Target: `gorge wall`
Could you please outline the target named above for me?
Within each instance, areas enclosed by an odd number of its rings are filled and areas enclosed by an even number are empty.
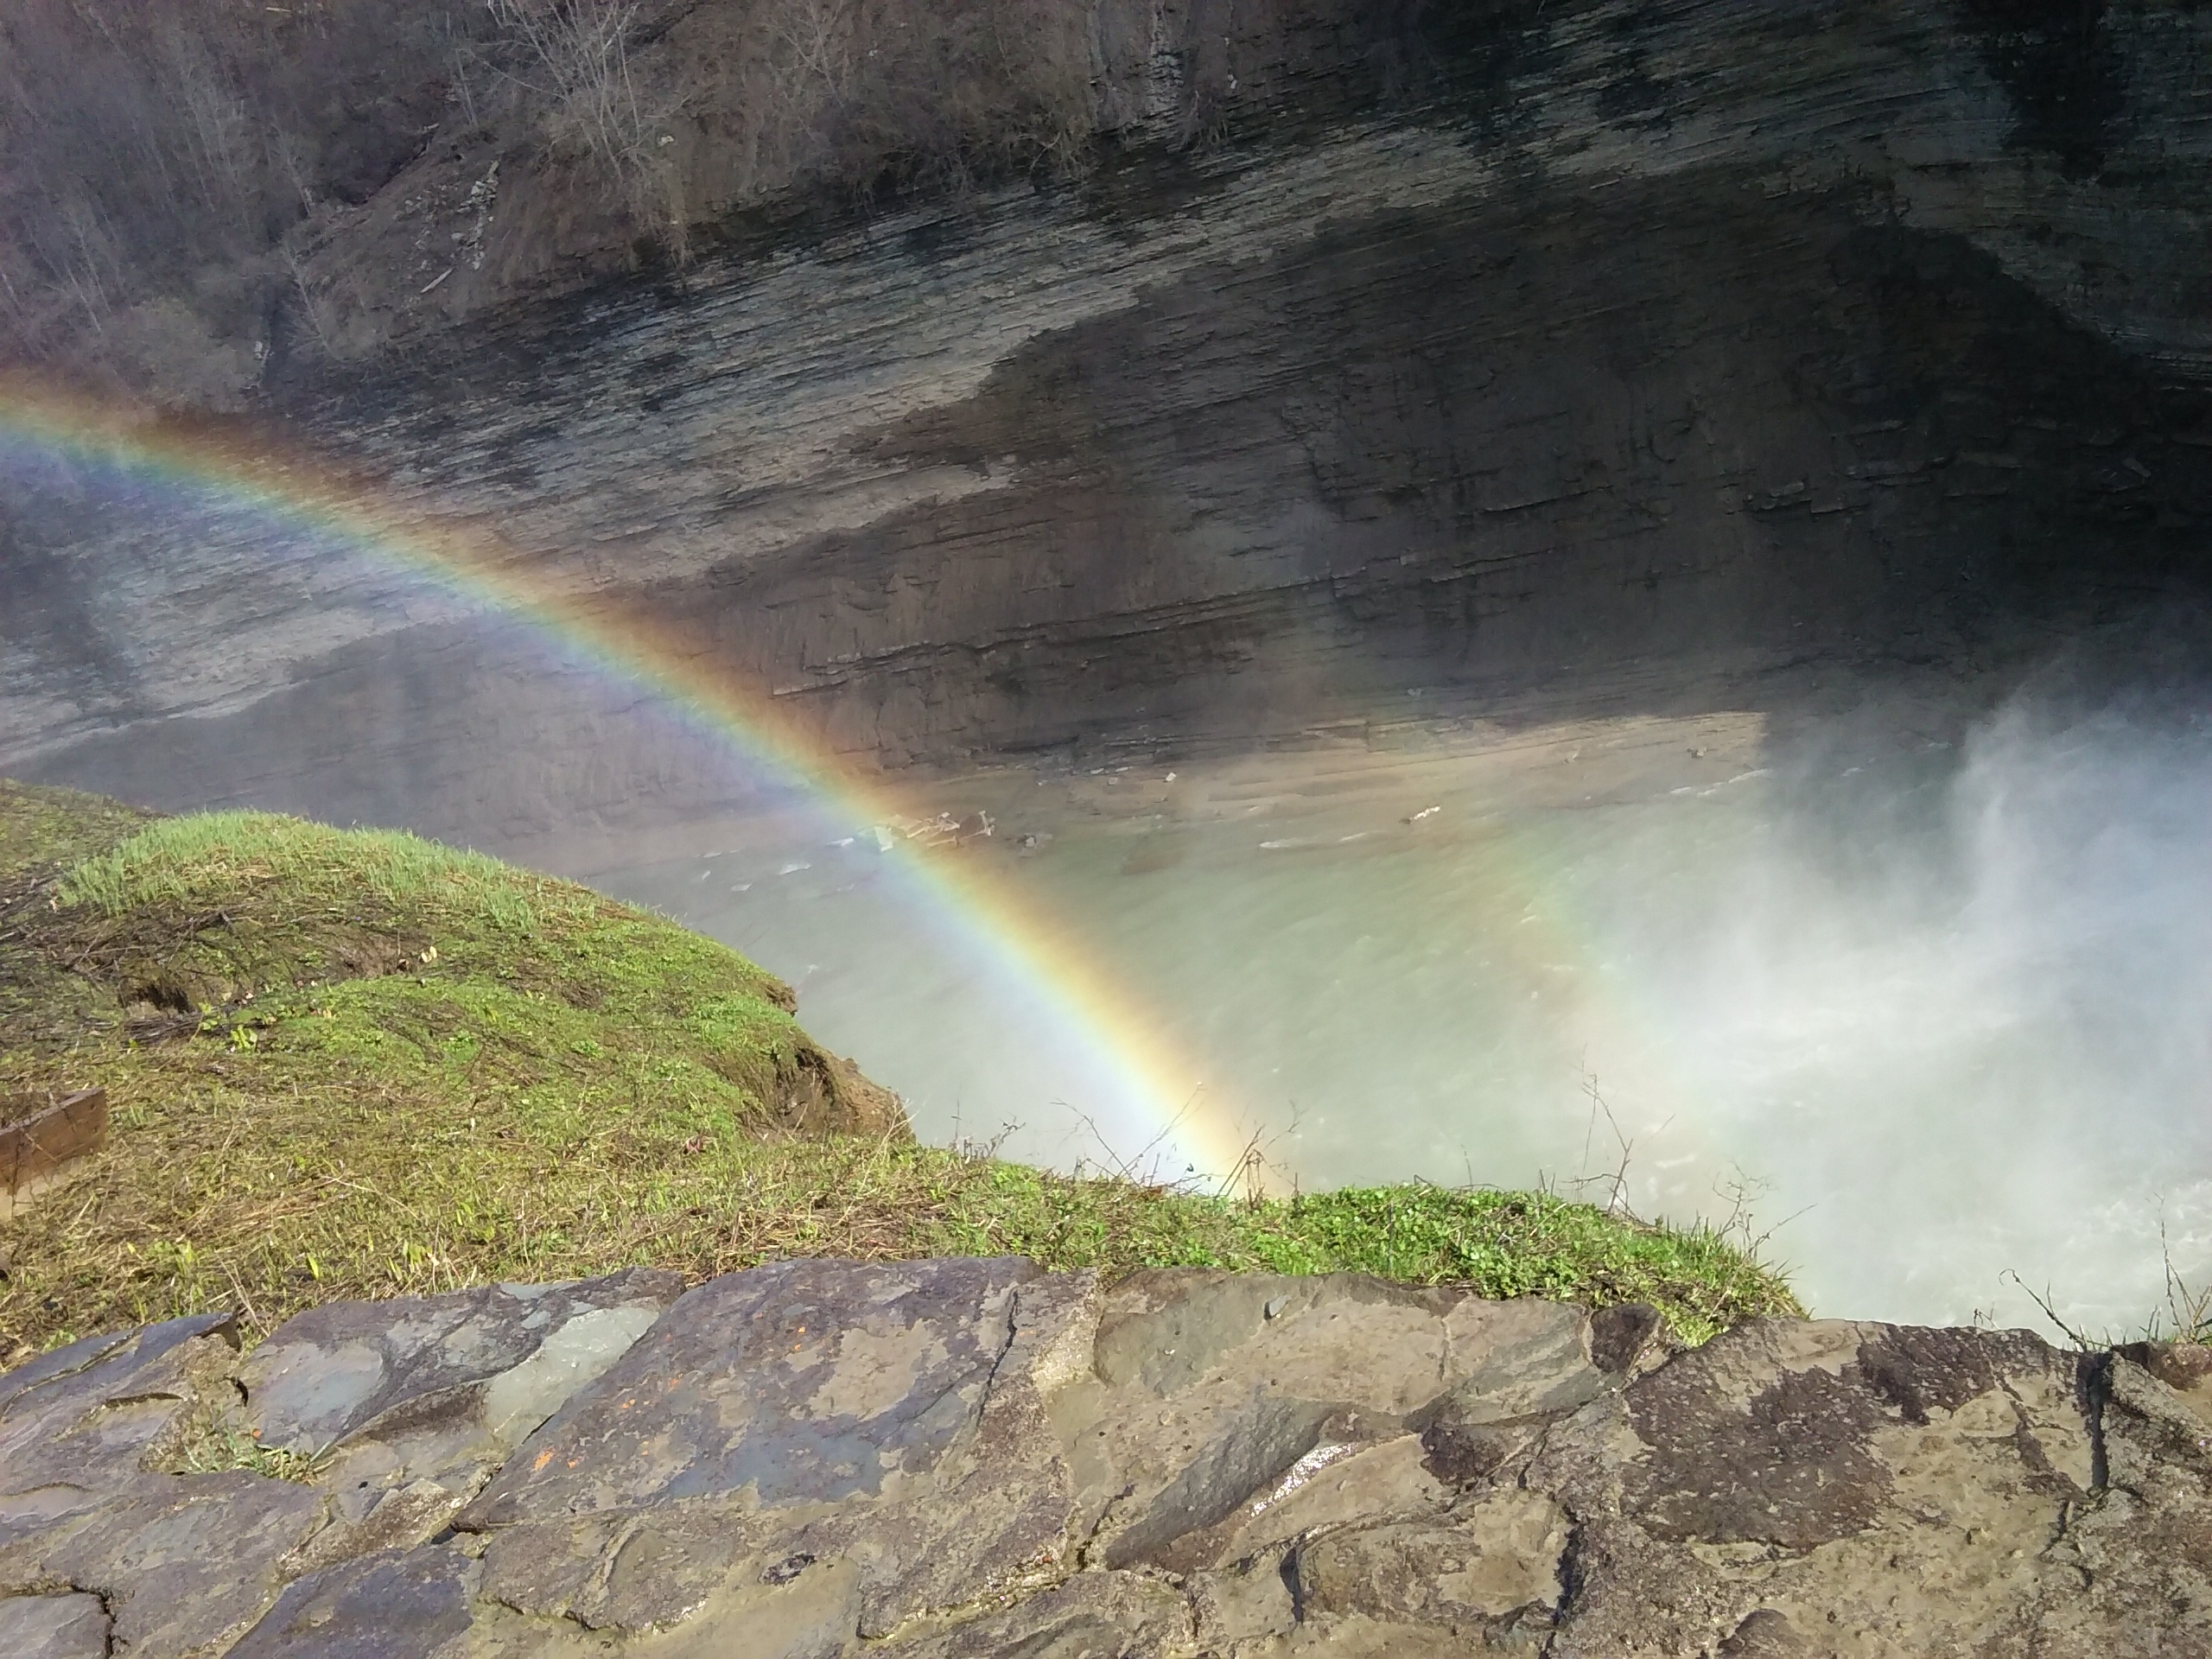
[[[2071,633],[2192,588],[2212,508],[2212,297],[2203,264],[2212,26],[2194,5],[1856,3],[1805,16],[1728,1],[1478,7],[1429,42],[1442,71],[1395,103],[1325,16],[1249,103],[1235,98],[1249,18],[1156,8],[1173,41],[1146,71],[1225,88],[1208,143],[1136,114],[1084,177],[746,232],[692,266],[535,298],[391,289],[422,311],[385,359],[344,373],[272,359],[264,419],[401,512],[495,531],[516,578],[774,698],[836,750],[896,765],[1271,741],[1412,718],[1783,708],[1906,664],[2003,675]],[[387,560],[194,488],[116,477],[14,443],[0,527],[0,766],[169,805],[240,798],[512,846],[558,823],[619,823],[714,807],[743,786],[628,686],[442,594]],[[451,187],[476,160],[426,153],[373,207],[423,245],[491,238],[526,192],[472,203]]]

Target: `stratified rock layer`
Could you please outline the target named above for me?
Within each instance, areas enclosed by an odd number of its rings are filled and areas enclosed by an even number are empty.
[[[397,1659],[611,1653],[963,1659],[1470,1654],[2149,1656],[2212,1651],[2212,1389],[2193,1350],[2064,1354],[2026,1333],[1775,1320],[1672,1352],[1647,1311],[1497,1302],[1370,1280],[1148,1272],[1114,1287],[1009,1258],[884,1265],[798,1260],[678,1289],[659,1274],[315,1310],[240,1356],[219,1316],[76,1344],[0,1380],[0,1649],[32,1659],[108,1654]],[[257,1444],[315,1457],[302,1481],[200,1467]]]
[[[753,695],[823,748],[895,764],[1124,746],[1239,744],[1440,708],[1498,719],[1781,706],[1803,665],[2006,664],[2202,574],[2212,508],[2212,306],[2203,278],[2212,12],[2171,4],[1751,6],[1737,0],[1503,0],[1459,12],[1446,91],[1414,111],[1332,95],[1328,45],[1389,33],[1388,7],[1300,30],[1314,60],[1266,78],[1287,99],[1217,148],[1174,154],[1144,137],[1088,181],[885,216],[714,256],[683,276],[483,315],[341,385],[284,392],[300,435],[397,521],[495,532],[511,550],[498,585],[588,619],[613,656]],[[238,798],[515,849],[534,835],[714,810],[743,796],[747,779],[684,726],[641,715],[638,688],[454,604],[415,563],[164,476],[103,477],[29,449],[0,519],[0,766],[165,804]],[[1251,8],[1154,7],[1198,44],[1174,72],[1236,78]],[[391,207],[438,195],[404,173]]]

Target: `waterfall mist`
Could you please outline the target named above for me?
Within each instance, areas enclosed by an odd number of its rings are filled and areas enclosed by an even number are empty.
[[[1618,1195],[1640,1214],[1682,1221],[1746,1214],[1820,1312],[1895,1319],[2038,1321],[2031,1288],[2078,1326],[2133,1330],[2164,1300],[2164,1247],[2185,1278],[2212,1271],[2212,731],[2185,693],[2102,695],[2044,687],[1977,721],[1884,701],[1782,730],[1755,715],[1580,728],[1438,762],[1279,758],[1256,771],[1126,767],[1101,776],[1008,773],[966,786],[1002,823],[987,857],[1128,983],[1208,1075],[1199,1109],[1228,1112],[1300,1186],[1419,1179],[1514,1185],[1548,1180],[1600,1201]],[[802,842],[760,821],[702,829],[702,855],[601,874],[606,882],[731,941],[797,982],[810,1027],[905,1094],[925,1138],[1003,1138],[1007,1154],[1062,1164],[1142,1154],[1145,1130],[1096,1111],[1092,1082],[988,965],[964,960],[912,912],[868,835]]]
[[[1777,1236],[1814,1303],[1838,1312],[1959,1319],[2031,1314],[2015,1273],[2074,1322],[2100,1330],[2137,1325],[2164,1297],[2161,1224],[2177,1268],[2201,1274],[2212,1246],[2212,733],[2182,698],[2127,697],[2090,707],[2026,695],[1972,729],[1959,747],[1876,760],[1828,744],[1781,766],[1760,790],[1767,809],[1724,830],[1712,857],[1675,866],[1672,901],[1615,904],[1605,929],[1652,988],[1692,1122],[1669,1129],[1640,1121],[1655,1146],[1695,1136],[1702,1165],[1725,1155],[1764,1185],[1770,1217],[1802,1211]],[[1635,1190],[1672,1208],[1683,1185],[1648,1173]],[[1631,844],[1621,849],[1621,868],[1668,880]],[[1657,1105],[1635,1080],[1623,1077],[1618,1100]]]

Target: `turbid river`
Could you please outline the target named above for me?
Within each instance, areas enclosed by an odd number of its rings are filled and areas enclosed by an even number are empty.
[[[2036,1322],[2030,1287],[2083,1328],[2133,1329],[2164,1300],[2165,1259],[2192,1277],[2212,1266],[2212,732],[2171,709],[2109,703],[2084,713],[2018,702],[1975,723],[1920,721],[1892,707],[1777,730],[1754,713],[1439,733],[1385,753],[1356,742],[1247,760],[1079,772],[1004,770],[938,786],[930,804],[994,830],[950,855],[1014,889],[1070,950],[1120,983],[1157,1037],[1204,1085],[1188,1109],[1211,1144],[1257,1143],[1279,1187],[1425,1179],[1451,1184],[1554,1184],[1650,1217],[1728,1219],[1762,1235],[1817,1312],[1904,1320]],[[809,1028],[902,1093],[925,1139],[998,1141],[1009,1156],[1183,1173],[1172,1147],[1026,976],[923,896],[871,826],[789,814],[718,821],[593,879],[738,946],[793,982]]]

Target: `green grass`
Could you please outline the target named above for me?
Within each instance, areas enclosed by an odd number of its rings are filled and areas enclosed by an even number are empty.
[[[227,812],[156,821],[63,871],[29,929],[74,975],[110,992],[128,1040],[195,1035],[258,1061],[252,1074],[302,1088],[375,1083],[413,1095],[496,1096],[557,1146],[613,1116],[680,1128],[682,1135],[833,1128],[852,1117],[847,1096],[879,1102],[814,1047],[790,1017],[788,988],[715,943],[582,888],[397,832],[341,830],[273,815]],[[27,1043],[57,1034],[23,1029]]]
[[[151,820],[118,845],[73,864],[59,892],[64,906],[86,905],[113,917],[143,906],[225,905],[244,892],[281,883],[307,893],[367,899],[388,910],[430,906],[453,920],[471,919],[505,932],[533,931],[577,891],[565,884],[525,876],[493,858],[429,842],[406,832],[336,829],[276,815],[245,811],[219,811]]]
[[[476,1282],[581,1277],[645,1261],[702,1277],[798,1253],[884,1259],[956,1253],[1027,1254],[1050,1267],[1200,1265],[1300,1273],[1345,1269],[1589,1302],[1652,1301],[1689,1341],[1757,1313],[1796,1311],[1783,1281],[1712,1233],[1649,1227],[1549,1195],[1397,1187],[1251,1203],[1113,1179],[1078,1179],[911,1142],[893,1101],[805,1038],[779,982],[716,944],[575,886],[400,834],[342,830],[265,814],[224,813],[156,821],[92,797],[0,785],[0,1095],[105,1084],[112,1100],[111,1144],[73,1181],[0,1225],[0,1365],[78,1333],[219,1305],[238,1308],[257,1332],[315,1301],[440,1291]]]
[[[65,866],[110,849],[117,842],[154,820],[154,815],[103,797],[66,789],[29,786],[0,777],[0,887],[58,866]]]

